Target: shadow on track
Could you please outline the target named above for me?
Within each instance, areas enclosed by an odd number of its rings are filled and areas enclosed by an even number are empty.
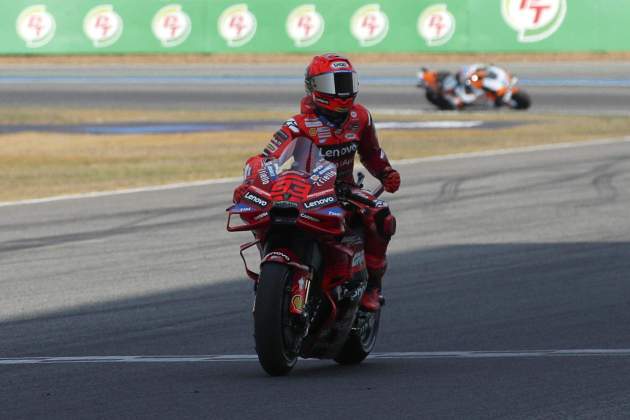
[[[630,347],[630,340],[624,330],[630,321],[630,281],[630,242],[585,242],[579,243],[489,244],[457,245],[392,254],[385,289],[387,300],[377,351],[488,350],[497,350]],[[253,354],[251,311],[252,297],[251,284],[244,278],[230,282],[73,308],[28,319],[0,322],[0,354],[5,357],[22,356]]]
[[[275,418],[306,410],[304,419],[350,411],[363,418],[488,418],[555,418],[575,415],[620,417],[630,408],[627,402],[629,366],[626,359],[561,358],[497,360],[369,360],[357,367],[340,367],[329,361],[301,361],[289,378],[268,378],[256,362],[230,363],[108,364],[25,365],[1,367],[0,403],[7,418],[93,418],[96,412],[104,418]],[[376,351],[496,350],[630,347],[627,326],[630,322],[630,242],[556,243],[457,245],[392,254],[386,293],[388,302]],[[244,279],[226,283],[80,307],[27,319],[0,323],[0,356],[5,357],[27,356],[253,354],[251,311],[251,285]]]

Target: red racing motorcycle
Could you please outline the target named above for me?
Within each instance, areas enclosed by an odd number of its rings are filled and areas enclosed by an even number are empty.
[[[383,202],[374,198],[382,193],[382,187],[371,196],[352,185],[336,184],[336,165],[323,160],[309,173],[293,170],[280,171],[274,162],[268,162],[258,173],[254,181],[239,201],[227,209],[228,214],[227,231],[250,231],[254,232],[254,241],[242,245],[240,249],[247,275],[255,282],[255,299],[253,311],[255,346],[260,364],[269,375],[276,376],[288,374],[300,358],[332,359],[341,364],[357,364],[364,360],[374,347],[379,326],[380,312],[368,312],[361,309],[359,303],[367,285],[368,276],[365,262],[362,226],[360,219],[361,208],[384,206]],[[261,258],[260,273],[256,273],[248,268],[243,251],[254,246],[258,248]],[[359,185],[364,177],[360,174]]]

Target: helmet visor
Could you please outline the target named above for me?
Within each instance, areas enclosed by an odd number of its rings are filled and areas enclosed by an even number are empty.
[[[312,77],[311,81],[313,90],[321,93],[343,97],[348,97],[356,95],[358,92],[358,78],[355,72],[345,71],[347,72],[331,72],[322,74]]]

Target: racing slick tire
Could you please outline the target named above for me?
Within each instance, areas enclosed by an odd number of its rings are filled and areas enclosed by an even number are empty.
[[[291,348],[295,338],[295,332],[291,329],[289,320],[290,284],[292,269],[286,265],[268,262],[262,266],[256,293],[254,311],[254,334],[256,350],[260,364],[267,373],[272,376],[280,376],[288,374],[296,363],[298,356]]]
[[[526,92],[521,90],[512,95],[513,106],[512,104],[513,109],[524,110],[528,109],[531,105],[531,101],[530,97]]]
[[[370,353],[374,348],[379,328],[381,309],[375,312],[367,312],[360,309],[357,315],[357,320],[354,327],[349,334],[347,339],[340,351],[334,359],[338,363],[342,365],[351,365],[361,363]]]

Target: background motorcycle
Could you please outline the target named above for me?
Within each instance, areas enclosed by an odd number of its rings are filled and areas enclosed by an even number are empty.
[[[488,71],[481,75],[476,74],[464,82],[466,91],[477,96],[475,104],[484,103],[498,108],[504,106],[518,110],[528,109],[531,105],[531,100],[527,92],[516,86],[518,79],[503,69],[492,65]],[[454,96],[458,82],[455,74],[447,71],[433,71],[423,68],[418,74],[418,80],[417,87],[425,89],[426,99],[441,110],[451,110],[456,109],[452,102],[447,99],[447,95]],[[484,78],[487,82],[484,87]],[[471,105],[462,105],[466,107]]]
[[[361,208],[382,206],[383,202],[371,199],[368,195],[349,186],[335,187],[336,167],[331,162],[321,161],[311,173],[289,170],[279,173],[277,165],[272,162],[265,165],[240,201],[228,208],[228,232],[253,230],[255,241],[241,245],[241,253],[248,276],[255,282],[254,331],[256,350],[260,363],[266,372],[274,376],[287,374],[294,366],[298,357],[311,358],[331,358],[341,364],[356,364],[364,360],[374,347],[379,326],[380,312],[366,312],[360,308],[359,303],[367,285],[367,271],[365,263],[363,235],[359,214]],[[248,269],[243,252],[256,245],[261,254],[260,275]],[[238,215],[243,224],[232,226],[232,217]],[[382,194],[382,186],[374,195]]]

